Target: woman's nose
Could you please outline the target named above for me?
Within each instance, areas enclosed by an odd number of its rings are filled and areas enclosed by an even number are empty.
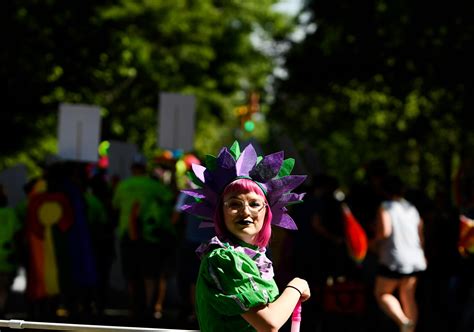
[[[241,209],[241,213],[245,213],[247,215],[251,215],[250,206],[248,204],[244,204],[242,208]]]

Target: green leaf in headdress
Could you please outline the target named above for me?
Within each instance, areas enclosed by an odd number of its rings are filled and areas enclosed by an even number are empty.
[[[279,178],[290,174],[293,168],[295,163],[295,159],[291,158],[289,158],[284,160],[281,167],[277,177]]]
[[[211,171],[213,171],[216,169],[217,165],[217,159],[215,156],[211,155],[206,155],[205,158],[205,164],[207,169]]]
[[[189,171],[186,173],[189,179],[195,184],[200,187],[203,187],[204,184],[202,182],[192,171]]]
[[[263,156],[258,156],[257,159],[256,164],[259,164],[262,159],[263,161]]]
[[[239,158],[241,153],[240,148],[238,141],[234,141],[234,142],[230,149],[230,152],[236,161]]]
[[[293,206],[291,205],[299,204],[303,202],[303,200],[296,200],[298,201],[293,201],[288,203],[286,206]]]

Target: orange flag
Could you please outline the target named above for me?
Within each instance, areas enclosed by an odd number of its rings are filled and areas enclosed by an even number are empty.
[[[349,208],[344,202],[342,206],[344,221],[344,228],[347,248],[350,256],[356,263],[360,264],[365,258],[367,252],[368,246],[368,242],[366,233],[360,224],[354,216]]]
[[[460,215],[460,227],[458,245],[458,249],[461,255],[466,256],[470,254],[474,254],[474,220],[470,219],[463,215]]]

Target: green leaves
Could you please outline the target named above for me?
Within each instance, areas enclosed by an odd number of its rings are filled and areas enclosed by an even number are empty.
[[[24,133],[11,143],[7,150],[2,150],[2,157],[33,149],[28,142],[46,135],[52,130],[34,127],[37,120],[46,116],[55,117],[58,103],[65,102],[101,105],[107,111],[103,113],[102,139],[115,139],[134,142],[148,154],[156,148],[151,142],[156,141],[156,116],[159,92],[163,91],[194,94],[197,98],[196,150],[202,154],[213,151],[235,139],[238,125],[232,109],[246,101],[244,96],[251,90],[265,91],[275,62],[271,55],[262,53],[251,41],[250,36],[258,29],[269,43],[284,36],[294,25],[289,19],[271,10],[274,0],[222,1],[205,0],[199,1],[109,0],[87,1],[65,4],[58,0],[52,0],[45,3],[31,2],[16,2],[9,6],[9,25],[11,32],[8,63],[4,64],[9,87],[9,101],[15,111],[9,113],[12,118],[1,122],[9,129]],[[253,135],[263,138],[266,134],[265,123],[258,123]],[[25,123],[22,118],[28,118],[31,123]]]
[[[289,158],[284,160],[282,165],[278,174],[278,177],[282,177],[285,176],[290,175],[295,163],[295,159],[291,158]]]
[[[432,13],[427,18],[425,5],[418,3],[398,3],[385,1],[358,3],[343,1],[336,2],[313,0],[305,3],[311,20],[307,23],[317,25],[317,30],[302,42],[293,46],[286,59],[289,79],[278,82],[277,96],[270,115],[271,128],[281,128],[274,136],[285,134],[291,137],[301,152],[309,145],[316,151],[324,170],[337,176],[345,184],[352,182],[358,169],[371,159],[381,158],[387,161],[392,171],[403,175],[409,185],[426,187],[431,191],[436,187],[444,187],[450,181],[455,160],[469,158],[469,151],[473,151],[474,135],[468,120],[468,114],[472,108],[472,76],[458,74],[471,71],[474,54],[468,47],[474,39],[474,27],[466,2],[458,2],[449,7],[433,4]]]

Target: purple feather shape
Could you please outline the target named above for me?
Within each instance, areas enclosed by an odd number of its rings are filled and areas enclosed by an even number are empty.
[[[184,193],[195,198],[197,202],[182,206],[182,210],[207,220],[213,220],[215,210],[218,204],[219,197],[227,185],[239,177],[249,177],[263,188],[273,215],[272,224],[278,226],[289,229],[297,229],[295,222],[288,214],[287,206],[301,201],[304,195],[290,192],[301,184],[307,177],[303,175],[286,175],[291,169],[287,172],[280,173],[284,160],[284,155],[283,151],[278,152],[265,156],[259,163],[257,153],[250,143],[238,156],[236,161],[233,155],[226,147],[222,148],[215,160],[215,166],[211,170],[196,164],[192,165],[192,170],[198,180],[202,182],[200,189],[191,189],[183,190]],[[287,176],[278,177],[283,174]]]

